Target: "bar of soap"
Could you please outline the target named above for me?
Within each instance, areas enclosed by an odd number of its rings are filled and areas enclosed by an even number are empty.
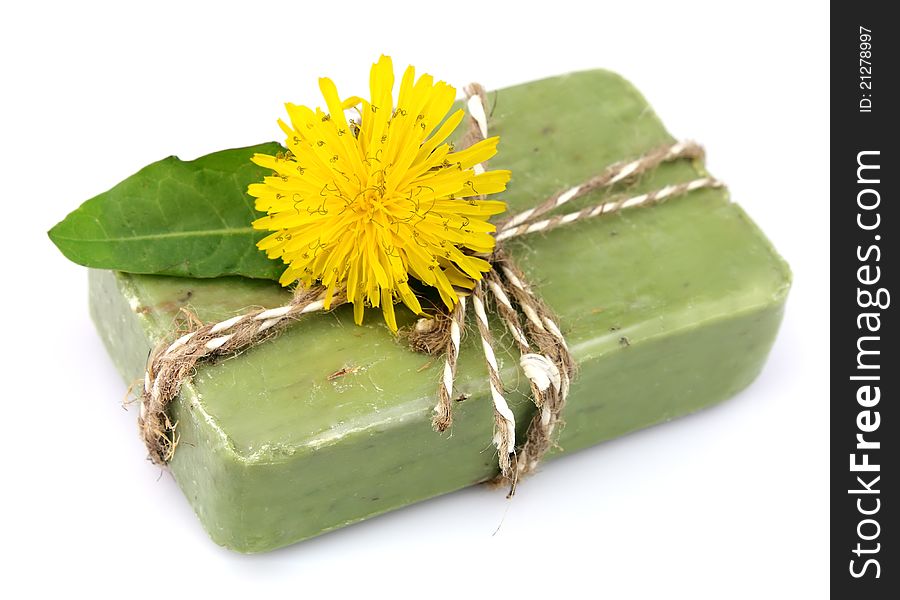
[[[496,456],[489,452],[493,420],[483,356],[474,334],[464,341],[459,364],[453,436],[434,433],[430,424],[442,362],[411,351],[388,331],[377,311],[370,311],[363,327],[353,325],[352,310],[344,306],[331,313],[307,316],[273,340],[230,359],[202,367],[171,408],[181,438],[170,469],[214,541],[239,552],[267,551],[427,498],[489,479],[497,472]],[[509,251],[556,313],[580,368],[569,399],[558,445],[547,460],[718,403],[748,385],[761,369],[777,331],[791,279],[788,268],[753,222],[721,189],[707,189],[654,207],[634,209],[508,242]],[[492,94],[491,133],[501,135],[500,152],[491,167],[512,169],[513,177],[505,198],[514,212],[531,206],[559,190],[579,183],[611,164],[673,141],[641,95],[617,74],[592,70],[510,88]],[[90,271],[92,316],[116,365],[128,383],[141,377],[150,347],[169,336],[177,310],[187,306],[203,320],[221,320],[252,306],[278,307],[290,297],[277,283],[237,278],[202,280]],[[507,333],[495,322],[502,373],[521,438],[534,408]],[[636,193],[705,175],[702,164],[685,161],[664,165],[627,190]],[[573,204],[572,209],[600,200],[595,195]]]

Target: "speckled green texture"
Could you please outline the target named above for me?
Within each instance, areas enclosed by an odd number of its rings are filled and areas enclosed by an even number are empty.
[[[214,541],[241,552],[263,552],[491,477],[498,467],[488,448],[493,424],[483,357],[473,334],[463,342],[457,388],[471,397],[456,404],[452,436],[433,433],[430,421],[441,364],[406,348],[371,311],[363,327],[353,325],[352,310],[341,307],[332,313],[307,316],[275,339],[233,358],[201,369],[172,407],[182,440],[170,468]],[[572,391],[559,444],[567,453],[704,407],[727,398],[750,383],[762,367],[778,327],[790,282],[789,270],[760,231],[723,190],[704,190],[656,207],[636,209],[508,243],[510,251],[557,314],[581,370]],[[559,189],[579,183],[614,161],[639,155],[671,139],[637,90],[613,73],[591,70],[498,91],[491,132],[501,136],[500,153],[491,166],[513,169],[513,180],[505,197],[513,210],[529,207]],[[277,306],[289,296],[274,283],[234,278],[199,280],[91,271],[92,315],[118,367],[128,381],[140,376],[150,345],[168,335],[177,309],[187,305],[204,320],[226,318],[250,306]],[[497,326],[503,375],[522,436],[533,408],[506,334]],[[705,174],[702,165],[683,161],[662,167],[629,189],[636,193]],[[344,367],[351,373],[332,380],[328,376]],[[596,196],[573,203],[572,209],[600,199]]]

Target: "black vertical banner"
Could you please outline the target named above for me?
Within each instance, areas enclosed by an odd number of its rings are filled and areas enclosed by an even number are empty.
[[[845,0],[831,3],[831,201],[831,584],[834,598],[900,598],[897,520],[899,494],[886,491],[900,485],[900,431],[897,408],[900,372],[896,349],[898,343],[897,310],[892,304],[899,302],[897,240],[900,235],[898,146],[900,138],[895,116],[900,107],[897,79],[900,65],[898,22],[889,16],[894,4]]]

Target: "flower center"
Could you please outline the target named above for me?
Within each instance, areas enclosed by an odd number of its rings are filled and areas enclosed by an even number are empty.
[[[359,216],[364,217],[373,218],[375,211],[384,209],[384,203],[380,191],[376,189],[369,188],[362,193],[357,198],[352,204],[353,209]]]

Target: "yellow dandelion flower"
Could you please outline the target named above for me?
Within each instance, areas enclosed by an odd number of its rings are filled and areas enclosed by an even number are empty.
[[[477,173],[474,167],[495,155],[498,137],[487,139],[459,152],[445,142],[464,117],[463,109],[447,117],[457,94],[453,87],[426,74],[416,79],[414,67],[408,67],[401,78],[396,105],[393,98],[394,74],[391,59],[383,55],[371,68],[369,101],[354,96],[342,101],[331,79],[318,80],[327,110],[286,104],[290,124],[278,120],[286,136],[287,153],[276,156],[256,154],[252,161],[275,172],[262,183],[250,185],[248,191],[256,200],[256,209],[268,214],[252,223],[255,228],[273,232],[257,244],[272,259],[281,259],[287,266],[279,281],[286,286],[296,282],[307,288],[318,283],[326,287],[326,308],[336,290],[345,289],[358,324],[362,322],[364,306],[381,307],[388,326],[397,331],[394,304],[401,301],[417,314],[423,314],[420,303],[409,284],[409,276],[437,289],[444,303],[451,309],[458,300],[453,286],[470,289],[492,266],[474,254],[491,252],[496,244],[488,218],[505,210],[505,203],[480,197],[505,190],[511,172],[500,170]],[[344,111],[357,112],[349,121]]]

